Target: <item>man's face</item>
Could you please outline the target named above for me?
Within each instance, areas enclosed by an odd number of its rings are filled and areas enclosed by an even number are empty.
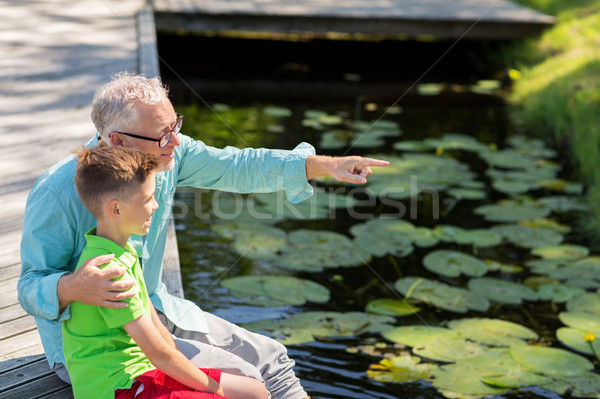
[[[154,106],[138,103],[135,107],[138,117],[138,122],[134,124],[128,132],[141,136],[158,139],[165,133],[172,129],[177,121],[177,116],[172,105],[169,100],[165,100],[162,104]],[[122,145],[126,147],[138,149],[159,156],[161,165],[161,170],[170,170],[174,165],[174,153],[175,149],[181,142],[179,138],[176,134],[172,134],[168,143],[162,148],[155,142],[127,136],[113,132],[111,135],[111,141],[113,145]]]

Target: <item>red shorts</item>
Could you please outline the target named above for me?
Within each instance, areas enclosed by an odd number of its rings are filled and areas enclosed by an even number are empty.
[[[118,390],[115,391],[115,399],[212,399],[227,399],[217,394],[196,391],[189,387],[180,383],[157,369],[153,369],[136,378],[131,388]],[[210,377],[220,383],[221,369],[207,369],[199,368]],[[143,385],[143,391],[136,395],[141,385]]]

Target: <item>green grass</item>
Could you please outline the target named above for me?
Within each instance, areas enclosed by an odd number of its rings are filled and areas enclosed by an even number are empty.
[[[600,0],[589,1],[547,0],[517,0],[522,4],[557,17],[557,24],[538,38],[524,41],[507,47],[504,53],[505,63],[519,72],[515,74],[520,77],[514,81],[510,102],[513,106],[512,113],[516,122],[527,129],[544,137],[550,136],[559,147],[566,150],[571,158],[577,176],[587,184],[589,200],[594,210],[595,218],[586,218],[585,230],[597,233],[600,229],[600,156]]]

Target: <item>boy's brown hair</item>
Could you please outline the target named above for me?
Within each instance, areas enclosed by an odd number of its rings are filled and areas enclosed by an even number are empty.
[[[108,196],[120,199],[127,199],[137,193],[141,186],[152,173],[158,171],[160,167],[159,159],[155,155],[138,150],[117,146],[102,145],[92,148],[83,148],[73,151],[78,158],[74,180],[78,195],[83,203],[96,219],[102,216],[102,208]]]

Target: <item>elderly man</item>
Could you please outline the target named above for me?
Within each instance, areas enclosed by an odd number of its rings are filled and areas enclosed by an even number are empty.
[[[171,206],[176,186],[187,186],[246,193],[285,190],[287,198],[295,204],[311,196],[312,188],[306,180],[328,174],[341,181],[362,184],[371,173],[370,166],[385,166],[388,162],[360,157],[333,157],[315,156],[311,146],[304,142],[291,151],[259,149],[213,148],[180,133],[184,116],[177,114],[168,98],[168,91],[157,77],[152,79],[124,73],[118,75],[95,92],[92,109],[92,119],[99,134],[86,145],[95,146],[101,141],[109,145],[129,147],[159,155],[163,172],[157,174],[155,196],[160,208],[155,212],[149,233],[145,236],[132,236],[131,240],[139,255],[151,301],[174,336],[181,351],[198,366],[221,369],[255,378],[265,383],[273,398],[298,399],[308,397],[292,369],[294,364],[281,344],[267,337],[249,332],[213,315],[203,312],[195,304],[168,294],[161,280],[163,255]],[[92,258],[73,273],[74,268],[85,243],[84,234],[96,223],[79,199],[73,181],[76,160],[72,155],[55,165],[43,174],[33,188],[27,201],[21,248],[22,270],[18,286],[19,300],[24,309],[35,318],[49,364],[64,381],[70,381],[64,363],[60,322],[71,317],[69,304],[74,301],[113,308],[128,306],[119,300],[132,297],[131,281],[111,281],[125,272],[118,268],[103,270],[98,267],[109,261],[107,257]]]

